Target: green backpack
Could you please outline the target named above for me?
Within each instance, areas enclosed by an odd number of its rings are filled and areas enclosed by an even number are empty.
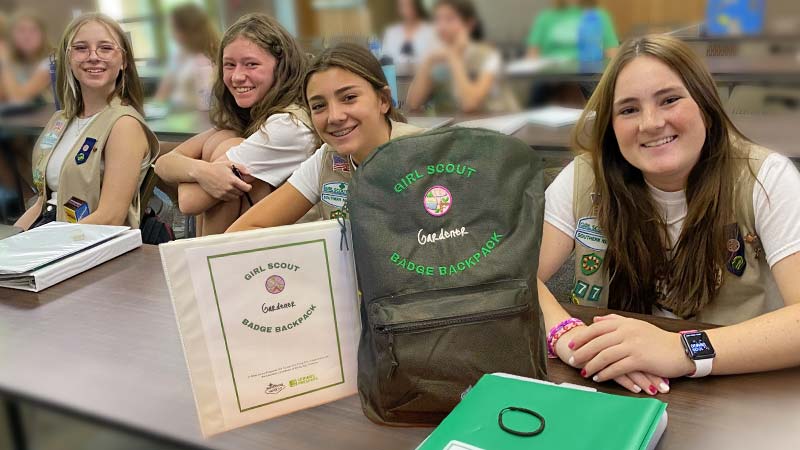
[[[356,171],[351,182],[347,208],[350,217],[357,274],[362,297],[361,308],[362,331],[358,355],[358,386],[365,415],[380,424],[414,425],[437,424],[456,406],[462,394],[485,373],[502,372],[541,379],[546,377],[544,326],[538,305],[536,282],[544,200],[541,159],[521,141],[492,131],[459,128],[450,128],[394,140],[376,149]]]

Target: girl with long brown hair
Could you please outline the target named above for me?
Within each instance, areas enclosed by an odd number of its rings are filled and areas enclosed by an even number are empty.
[[[211,92],[214,79],[214,61],[218,53],[220,40],[219,35],[211,19],[201,7],[192,3],[187,3],[175,7],[170,14],[171,29],[174,40],[179,48],[170,60],[167,73],[161,81],[154,99],[158,101],[168,101],[171,108],[188,110],[192,109],[208,111],[210,107]]]
[[[394,138],[424,131],[405,123],[405,118],[392,106],[391,93],[380,64],[366,48],[353,44],[340,44],[325,50],[313,60],[302,82],[315,129],[324,142],[314,155],[301,165],[285,184],[238,219],[227,231],[236,231],[292,224],[318,204],[322,218],[328,219],[346,216],[342,209],[347,195],[350,179],[359,164],[376,148]]]
[[[52,48],[48,40],[45,24],[42,18],[34,12],[29,10],[18,10],[11,18],[8,24],[8,39],[7,44],[0,36],[0,101],[20,103],[20,102],[53,103],[53,96],[50,87],[49,58]]]
[[[575,130],[574,142],[584,153],[567,166],[548,189],[538,278],[548,281],[574,249],[576,281],[571,296],[576,303],[647,314],[662,315],[724,325],[706,332],[668,333],[644,321],[613,315],[598,317],[588,328],[569,316],[541,282],[540,301],[556,355],[596,381],[614,379],[633,391],[668,392],[668,383],[658,378],[765,371],[800,364],[800,291],[795,281],[800,275],[800,228],[795,225],[800,217],[800,176],[791,161],[752,143],[738,131],[724,111],[711,76],[697,56],[682,41],[666,36],[650,36],[626,42],[608,67]]]
[[[318,145],[302,96],[302,78],[307,66],[307,58],[291,35],[274,19],[264,14],[254,13],[243,16],[224,33],[217,59],[217,78],[214,84],[211,117],[214,128],[193,137],[157,161],[156,172],[165,181],[178,184],[178,206],[184,214],[198,215],[198,236],[221,233],[250,206],[250,201],[257,202],[283,183]]]

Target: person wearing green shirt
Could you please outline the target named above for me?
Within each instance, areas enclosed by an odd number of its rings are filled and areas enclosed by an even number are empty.
[[[566,59],[578,59],[578,39],[579,29],[584,12],[590,8],[596,10],[601,18],[603,33],[602,40],[605,56],[612,57],[619,43],[611,18],[605,10],[596,7],[596,0],[556,0],[554,8],[546,9],[537,16],[531,28],[527,41],[529,58],[540,57]]]
[[[536,18],[531,28],[527,41],[527,58],[551,58],[573,60],[578,60],[578,41],[579,31],[584,13],[589,9],[594,9],[602,20],[602,41],[605,58],[612,58],[616,52],[619,42],[611,18],[605,10],[596,7],[596,0],[556,0],[553,8],[543,10]],[[594,88],[595,84],[533,81],[527,106],[532,107],[550,104],[582,108]]]

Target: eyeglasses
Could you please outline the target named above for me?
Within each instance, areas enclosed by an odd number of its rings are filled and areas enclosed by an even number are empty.
[[[88,60],[93,50],[99,60],[108,61],[113,58],[117,50],[118,50],[124,53],[124,49],[117,45],[112,43],[102,43],[93,49],[89,46],[85,44],[80,44],[72,45],[68,50],[72,59],[77,62],[83,62]]]

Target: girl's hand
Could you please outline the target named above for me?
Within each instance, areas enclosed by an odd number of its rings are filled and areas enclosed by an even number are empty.
[[[639,393],[643,392],[652,395],[669,392],[669,380],[658,376],[638,371],[634,371],[629,373],[618,376],[614,378],[615,382],[626,389],[634,393]],[[577,327],[563,335],[556,343],[556,352],[561,360],[570,365],[577,368],[581,368],[572,357],[574,352],[569,348],[568,344],[576,335],[578,331],[587,327]]]
[[[205,170],[200,171],[196,176],[198,184],[210,195],[218,200],[227,201],[233,200],[250,191],[252,186],[234,175],[229,161],[218,161],[205,164]],[[244,177],[251,174],[243,167],[237,167]]]
[[[647,322],[614,314],[595,318],[591,326],[580,328],[566,345],[574,352],[568,363],[577,366],[583,366],[582,376],[592,378],[597,383],[638,371],[648,373],[666,378],[680,377],[694,372],[694,362],[687,357],[678,334],[665,331]]]

